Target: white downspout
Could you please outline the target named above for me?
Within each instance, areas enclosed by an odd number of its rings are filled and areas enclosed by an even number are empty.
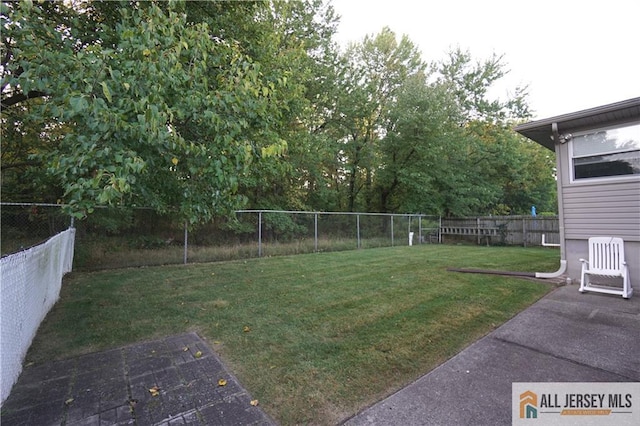
[[[560,263],[560,267],[557,271],[550,273],[546,273],[536,272],[535,275],[536,278],[543,278],[547,279],[551,278],[555,278],[559,277],[565,273],[567,265],[567,261],[561,258]]]
[[[536,278],[558,278],[566,272],[567,264],[565,252],[565,234],[563,205],[562,178],[561,157],[559,152],[560,150],[560,144],[567,141],[561,138],[558,131],[558,126],[555,121],[552,125],[552,134],[556,156],[556,162],[557,174],[556,178],[557,182],[558,209],[559,217],[560,254],[561,254],[560,266],[557,271],[549,273],[536,272]]]
[[[550,243],[546,243],[545,240],[545,235],[543,232],[541,240],[541,245],[544,247],[560,247],[560,244]]]

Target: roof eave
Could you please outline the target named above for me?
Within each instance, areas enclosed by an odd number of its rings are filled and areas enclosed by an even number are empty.
[[[533,140],[551,150],[555,150],[552,132],[552,124],[557,123],[558,131],[562,133],[567,132],[573,132],[628,122],[636,121],[640,119],[640,97],[622,101],[593,108],[530,122],[516,126],[514,130],[526,137]]]

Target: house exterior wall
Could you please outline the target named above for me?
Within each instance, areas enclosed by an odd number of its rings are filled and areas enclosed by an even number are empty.
[[[560,168],[558,176],[561,180],[562,190],[562,197],[559,201],[563,207],[562,211],[564,224],[565,246],[565,255],[567,262],[567,275],[574,280],[580,280],[581,265],[579,258],[588,258],[588,238],[594,236],[609,236],[622,238],[625,243],[625,257],[630,270],[631,283],[636,288],[640,288],[640,176],[604,179],[597,179],[571,182],[571,162],[569,144],[556,145],[556,152],[559,157]]]
[[[633,241],[640,242],[640,178],[625,182],[588,185],[574,183],[565,187],[563,191],[565,214],[565,238],[570,239],[587,239],[595,233],[601,233],[622,238],[626,241]]]

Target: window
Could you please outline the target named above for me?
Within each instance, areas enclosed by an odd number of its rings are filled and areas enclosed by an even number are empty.
[[[573,180],[630,175],[640,175],[640,123],[621,127],[602,129],[585,134],[576,135],[571,139],[572,151]]]

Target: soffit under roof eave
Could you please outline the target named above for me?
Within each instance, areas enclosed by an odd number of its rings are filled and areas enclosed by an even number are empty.
[[[554,122],[558,124],[558,130],[560,133],[573,132],[640,120],[640,97],[615,103],[535,121],[529,122],[515,127],[515,131],[553,151],[554,149],[554,144],[551,127]]]

